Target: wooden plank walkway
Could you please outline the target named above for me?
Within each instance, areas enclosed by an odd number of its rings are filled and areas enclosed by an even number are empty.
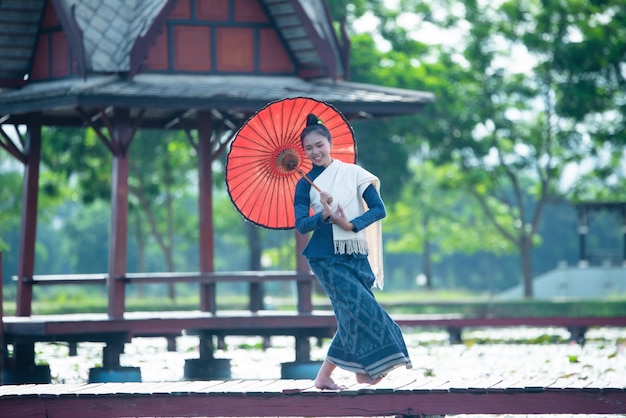
[[[396,381],[385,386],[383,382],[377,386],[355,385],[343,391],[321,391],[314,388],[311,380],[255,380],[119,383],[12,385],[0,386],[0,409],[3,418],[56,418],[72,416],[87,416],[91,418],[132,417],[199,417],[292,416],[297,417],[330,416],[406,416],[472,414],[626,414],[626,382],[589,382],[579,383],[560,381],[536,382],[496,381],[471,384],[432,380],[416,380],[407,378],[404,382]]]

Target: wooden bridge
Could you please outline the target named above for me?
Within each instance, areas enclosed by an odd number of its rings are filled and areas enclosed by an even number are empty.
[[[14,358],[8,359],[2,356],[2,363],[8,360],[9,371],[15,380],[3,379],[3,383],[49,383],[49,375],[38,375],[33,343],[49,341],[67,342],[72,345],[85,341],[104,342],[102,370],[124,370],[120,365],[120,356],[124,351],[124,344],[135,337],[164,337],[173,338],[185,334],[198,335],[206,340],[234,335],[266,336],[279,335],[293,336],[295,340],[295,363],[305,364],[311,363],[309,338],[331,338],[336,329],[336,321],[332,311],[313,311],[311,297],[312,275],[293,272],[232,272],[228,273],[171,273],[128,275],[114,278],[123,284],[153,282],[197,282],[204,285],[214,285],[221,281],[239,281],[259,285],[255,288],[258,292],[262,283],[269,281],[295,281],[298,291],[297,311],[269,311],[258,308],[259,295],[250,294],[249,309],[244,311],[202,311],[126,312],[117,318],[105,313],[64,314],[60,315],[3,316],[0,311],[0,339],[3,349],[10,343],[14,348]],[[461,342],[463,329],[518,326],[541,327],[562,327],[569,330],[571,340],[582,342],[586,331],[592,327],[626,327],[626,317],[465,317],[455,314],[445,315],[392,315],[395,321],[403,328],[437,328],[448,330],[451,344]],[[224,364],[223,359],[213,359],[212,348],[200,345],[199,360],[187,360],[191,367],[184,369],[187,380],[200,379],[230,378],[229,364]],[[59,276],[36,276],[21,279],[31,286],[98,284],[106,285],[107,275],[63,275]],[[202,369],[206,366],[209,370],[206,375],[188,374],[187,370]],[[220,363],[229,370],[211,371],[211,363]],[[286,378],[301,378],[310,376],[283,374]],[[15,347],[26,347],[26,350],[15,350]],[[141,380],[138,375],[128,380]]]
[[[402,416],[406,417],[465,414],[626,414],[626,379],[621,382],[571,382],[567,381],[529,382],[505,381],[477,382],[471,385],[431,379],[411,379],[376,386],[356,385],[342,391],[323,391],[313,388],[311,380],[248,380],[135,383],[66,384],[0,386],[0,408],[4,418],[50,418],[74,416],[87,416],[91,418],[132,417],[206,417],[325,416]]]

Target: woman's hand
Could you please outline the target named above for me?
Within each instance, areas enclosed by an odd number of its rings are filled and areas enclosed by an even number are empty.
[[[325,219],[332,215],[333,210],[332,207],[332,197],[330,193],[322,191],[321,193],[320,191],[320,202],[322,205],[322,213],[323,219]]]
[[[350,231],[355,227],[349,220],[344,213],[343,208],[339,205],[337,209],[331,216],[331,222],[336,224],[344,230]]]

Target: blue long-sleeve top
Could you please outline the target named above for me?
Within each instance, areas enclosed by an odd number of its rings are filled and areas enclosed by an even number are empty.
[[[305,257],[322,258],[339,257],[334,252],[332,224],[322,218],[322,212],[310,215],[310,183],[304,179],[300,179],[297,183],[294,198],[295,227],[302,235],[314,231],[308,244],[302,253]],[[368,208],[363,214],[351,220],[354,227],[352,231],[357,232],[386,216],[386,210],[382,199],[373,185],[369,185],[364,191],[362,196],[366,203]],[[306,176],[313,181],[324,171],[325,167],[315,166]],[[366,255],[355,254],[354,257],[366,257]]]

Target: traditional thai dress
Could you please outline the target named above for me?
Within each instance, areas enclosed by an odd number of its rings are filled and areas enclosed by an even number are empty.
[[[314,166],[307,176],[323,190],[333,195],[333,209],[340,205],[355,228],[351,231],[345,231],[330,222],[330,218],[323,219],[319,193],[305,179],[301,179],[296,186],[294,201],[296,228],[302,234],[313,232],[308,244],[302,253],[307,259],[313,273],[328,296],[337,320],[337,331],[332,340],[327,355],[327,360],[339,367],[352,372],[368,374],[375,379],[400,366],[412,367],[403,337],[399,327],[376,300],[372,290],[374,286],[382,287],[383,271],[382,267],[380,221],[387,214],[379,193],[379,182],[376,177],[358,165],[344,163],[334,159],[328,167]],[[367,236],[366,232],[373,232],[373,238]]]

